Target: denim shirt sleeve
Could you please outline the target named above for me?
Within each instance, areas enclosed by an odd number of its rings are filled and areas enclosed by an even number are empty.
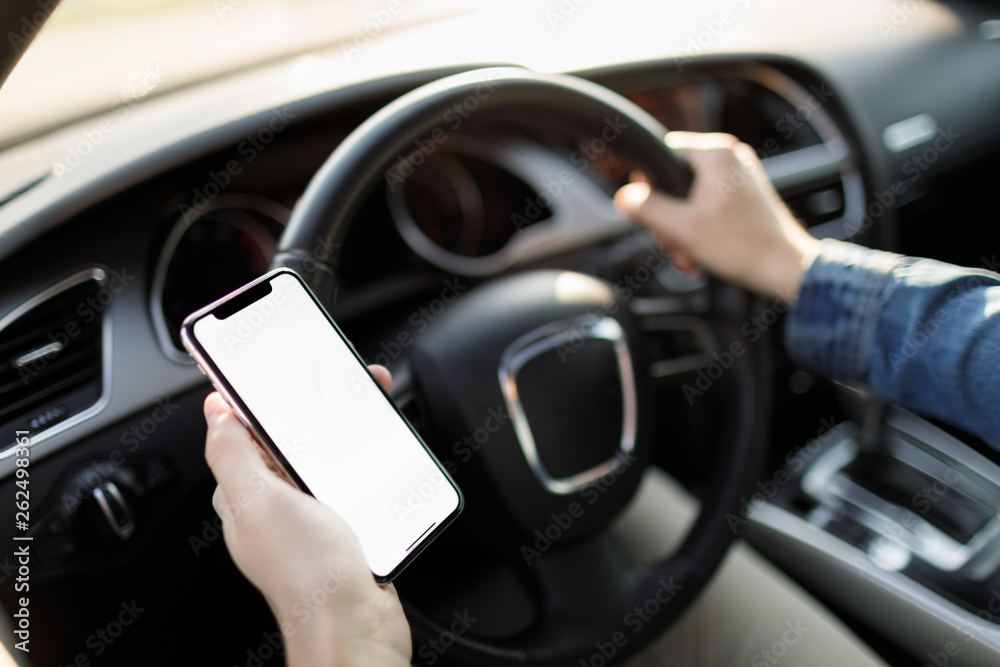
[[[889,401],[945,420],[976,434],[1000,450],[1000,286],[1000,276],[989,271],[963,268],[928,259],[914,259],[826,239],[820,253],[806,273],[786,322],[786,340],[791,357],[837,380],[861,382]]]

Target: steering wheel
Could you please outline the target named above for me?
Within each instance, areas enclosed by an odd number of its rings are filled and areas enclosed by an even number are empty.
[[[758,362],[753,349],[737,357],[713,387],[716,423],[712,437],[714,468],[698,519],[674,555],[652,566],[636,566],[623,557],[608,528],[633,496],[657,439],[665,446],[681,446],[652,431],[652,390],[643,355],[643,333],[627,302],[605,281],[573,271],[531,270],[495,279],[466,292],[422,333],[410,353],[413,380],[444,443],[474,433],[500,411],[511,416],[476,452],[460,480],[467,497],[465,522],[521,563],[538,599],[539,617],[530,629],[500,640],[454,635],[446,656],[466,665],[561,664],[603,664],[630,655],[654,639],[694,601],[719,564],[735,536],[741,498],[748,497],[763,449]],[[272,265],[296,269],[331,310],[336,294],[337,269],[346,235],[363,203],[379,184],[405,178],[431,151],[446,147],[450,131],[474,132],[488,122],[529,130],[556,123],[598,137],[610,122],[619,130],[614,151],[644,172],[655,187],[684,197],[693,178],[689,166],[663,143],[665,128],[635,104],[600,86],[572,76],[541,74],[515,68],[490,68],[450,76],[415,89],[374,114],[343,141],[314,176],[283,233]],[[735,339],[748,311],[748,295],[731,285],[712,281],[709,311],[701,314]],[[422,611],[405,604],[416,645],[448,630]]]

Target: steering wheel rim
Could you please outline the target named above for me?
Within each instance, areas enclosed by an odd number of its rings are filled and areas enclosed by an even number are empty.
[[[418,159],[417,140],[433,141],[432,147],[448,141],[441,124],[456,130],[447,112],[469,100],[477,100],[475,114],[494,120],[507,118],[524,126],[532,119],[556,116],[584,127],[597,128],[611,115],[621,115],[629,126],[616,140],[615,149],[646,173],[653,186],[684,197],[693,178],[690,167],[662,142],[666,128],[633,103],[600,86],[571,76],[540,74],[516,68],[490,68],[447,77],[410,92],[371,116],[335,150],[310,182],[281,238],[271,267],[289,267],[299,272],[329,309],[336,298],[336,272],[344,239],[359,209],[379,181]],[[740,500],[748,496],[764,449],[759,400],[763,395],[754,352],[734,357],[732,364],[716,385],[725,417],[713,442],[724,465],[717,468],[698,519],[675,554],[654,566],[640,568],[624,563],[603,531],[552,553],[536,565],[550,597],[566,599],[552,605],[564,612],[580,596],[569,592],[575,583],[566,578],[591,573],[595,563],[615,569],[613,587],[603,591],[616,601],[595,627],[575,628],[564,622],[545,626],[549,631],[489,642],[468,636],[455,637],[448,654],[464,664],[500,665],[523,664],[575,664],[579,656],[597,652],[602,642],[613,641],[613,656],[602,656],[610,662],[631,654],[656,637],[690,605],[720,563],[736,534],[731,517],[740,517]],[[749,299],[743,291],[724,283],[712,283],[714,314],[737,340],[739,325],[748,317]],[[658,599],[657,610],[621,643],[612,640],[622,627],[608,627],[614,618],[622,619],[632,602],[639,606]],[[444,633],[447,629],[412,607],[406,607],[415,642]]]
[[[496,120],[505,115],[517,123],[534,110],[536,118],[550,117],[553,109],[568,111],[565,118],[605,118],[617,114],[625,115],[631,125],[616,140],[615,147],[647,173],[654,187],[678,196],[685,196],[694,177],[689,164],[662,143],[666,130],[663,125],[632,102],[592,82],[565,75],[543,74],[512,67],[484,68],[447,77],[417,88],[376,112],[345,139],[315,174],[296,206],[278,244],[271,266],[292,268],[300,272],[323,303],[332,304],[336,294],[336,267],[343,242],[352,220],[379,178],[389,177],[388,169],[402,156],[418,165],[414,142],[431,140],[431,147],[447,146],[447,133],[466,127],[469,112]],[[456,106],[463,107],[463,113],[453,112]]]

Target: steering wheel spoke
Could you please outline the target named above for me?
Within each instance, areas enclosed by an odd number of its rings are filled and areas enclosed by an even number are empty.
[[[543,652],[554,636],[581,633],[592,635],[603,633],[622,625],[623,619],[618,610],[627,607],[643,578],[627,560],[610,532],[604,531],[568,546],[557,546],[525,566],[529,580],[535,584],[541,603],[541,616],[536,628],[517,641],[524,647],[537,642],[536,650]]]

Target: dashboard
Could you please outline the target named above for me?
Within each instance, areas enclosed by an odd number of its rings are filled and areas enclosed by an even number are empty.
[[[457,136],[444,150],[434,152],[402,186],[374,193],[366,209],[365,234],[381,237],[389,265],[482,279],[621,235],[631,227],[612,210],[607,197],[629,179],[628,168],[612,145],[585,145],[581,138],[554,131],[544,137],[513,136],[499,132],[490,138]],[[325,117],[274,134],[272,146],[253,134],[236,145],[140,186],[149,194],[124,193],[119,200],[141,197],[143,210],[114,216],[119,220],[158,217],[144,228],[153,232],[151,257],[131,257],[130,265],[142,264],[142,279],[148,284],[148,317],[161,353],[171,362],[191,364],[179,341],[179,325],[185,315],[253,278],[265,269],[299,192],[322,159],[352,128],[352,124],[330,125]],[[768,173],[793,209],[817,235],[844,238],[857,233],[863,207],[862,156],[852,145],[851,129],[841,130],[826,106],[832,93],[825,83],[800,82],[775,67],[762,64],[723,65],[692,69],[687,76],[631,83],[622,92],[670,128],[694,131],[722,130],[743,137],[762,158]],[[369,263],[347,259],[345,284],[362,283],[379,273]],[[550,182],[550,173],[567,172],[567,183]],[[361,119],[373,105],[347,113]],[[116,201],[103,206],[121,211]]]
[[[519,137],[499,132],[490,138],[457,136],[444,149],[431,153],[398,188],[391,183],[370,198],[367,228],[396,244],[397,256],[412,267],[483,279],[624,233],[630,226],[609,207],[607,197],[629,180],[628,164],[615,153],[613,142],[590,145],[582,138],[553,132],[544,137]],[[700,80],[626,90],[627,96],[673,130],[724,131],[739,135],[757,151],[773,181],[802,220],[818,235],[844,238],[857,234],[864,195],[857,152],[824,107],[832,93],[825,85],[813,85],[819,96],[771,66],[718,66],[710,72],[694,72]],[[179,341],[179,323],[189,313],[259,275],[266,268],[294,201],[294,193],[240,189],[241,178],[265,179],[283,157],[266,151],[244,155],[239,145],[235,157],[227,154],[206,160],[205,181],[174,194],[178,216],[170,225],[155,263],[151,284],[150,315],[163,354],[180,363],[191,363]],[[289,144],[335,142],[308,129],[280,139]],[[345,279],[365,281],[364,270],[348,261]],[[551,173],[566,173],[561,183],[550,180]],[[298,178],[303,184],[309,173],[303,169]],[[349,127],[340,128],[335,137],[348,133]]]
[[[396,257],[411,267],[482,279],[624,234],[631,226],[611,209],[607,198],[630,178],[627,163],[616,154],[613,141],[592,140],[553,131],[542,137],[522,137],[499,131],[485,137],[457,136],[427,157],[399,187],[390,181],[370,198],[365,229],[396,246]],[[814,85],[820,97],[771,66],[718,67],[698,75],[701,80],[627,90],[627,96],[673,130],[726,131],[745,138],[763,160],[769,175],[798,215],[817,235],[845,238],[858,232],[863,195],[858,156],[824,107],[832,93]],[[151,290],[151,315],[163,353],[182,363],[190,362],[180,345],[178,330],[182,317],[260,274],[266,268],[293,202],[288,196],[275,200],[254,192],[238,192],[229,184],[252,165],[224,158],[216,159],[217,169],[209,166],[205,183],[189,190],[158,257]],[[365,270],[349,259],[344,278],[348,283],[366,280]],[[273,157],[261,152],[253,172],[273,170]],[[304,131],[300,141],[316,141]]]

